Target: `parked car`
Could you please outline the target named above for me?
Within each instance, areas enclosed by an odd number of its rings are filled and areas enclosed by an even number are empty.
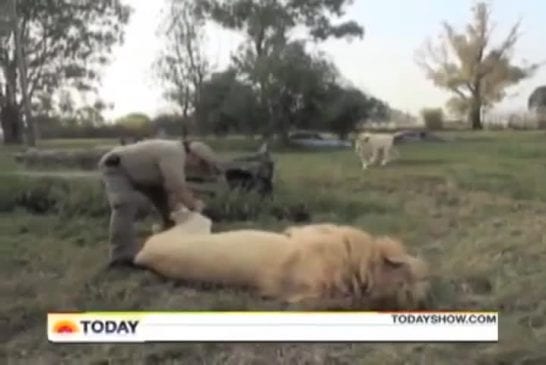
[[[405,131],[400,131],[395,134],[394,140],[395,144],[414,142],[428,141],[433,142],[443,142],[446,140],[438,136],[427,131],[415,131],[407,130]]]
[[[289,135],[290,142],[295,145],[302,147],[315,148],[351,148],[352,146],[351,141],[346,141],[317,132],[295,132]]]

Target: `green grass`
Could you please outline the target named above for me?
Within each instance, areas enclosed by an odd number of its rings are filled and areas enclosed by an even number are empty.
[[[82,148],[109,145],[113,146],[119,144],[118,139],[97,139],[90,138],[86,139],[55,139],[38,141],[37,146],[43,148]],[[221,138],[208,137],[201,139],[213,147],[218,150],[254,150],[260,145],[260,141],[257,139],[252,139],[241,136],[227,136],[229,137]]]
[[[0,188],[0,281],[0,359],[1,363],[72,364],[176,364],[291,364],[295,363],[356,364],[546,364],[546,265],[546,134],[534,132],[449,132],[454,142],[410,144],[400,147],[401,158],[391,165],[362,172],[352,151],[319,152],[273,151],[277,162],[275,199],[267,204],[231,196],[210,202],[217,205],[233,219],[217,224],[216,229],[247,227],[278,229],[290,224],[289,220],[277,219],[273,212],[283,207],[302,206],[311,213],[312,222],[328,221],[349,223],[376,233],[386,233],[402,238],[413,252],[422,255],[431,263],[435,276],[433,288],[434,309],[500,310],[500,344],[151,344],[143,346],[119,345],[55,345],[46,342],[45,313],[49,310],[185,310],[251,310],[284,308],[279,303],[257,299],[242,291],[226,289],[205,289],[194,286],[183,286],[146,272],[106,273],[100,272],[106,261],[108,212],[98,180],[11,175],[18,168],[11,162],[7,147],[0,151],[2,174]],[[222,140],[210,142],[218,149],[226,152],[249,151],[257,146],[257,141]],[[103,143],[95,140],[73,141],[44,141],[48,147],[92,146]],[[141,235],[148,234],[153,221],[150,217],[140,224]],[[238,217],[254,215],[256,219],[243,221]]]

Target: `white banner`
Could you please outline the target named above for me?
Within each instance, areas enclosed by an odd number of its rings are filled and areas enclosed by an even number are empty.
[[[48,313],[48,341],[59,343],[106,343],[129,342],[133,343],[152,342],[498,342],[498,312],[83,312],[81,313]]]

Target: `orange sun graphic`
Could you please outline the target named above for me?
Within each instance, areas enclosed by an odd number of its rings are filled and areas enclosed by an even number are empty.
[[[53,329],[54,333],[61,334],[77,333],[78,331],[78,327],[76,323],[72,321],[68,320],[62,320],[57,322],[56,322]]]

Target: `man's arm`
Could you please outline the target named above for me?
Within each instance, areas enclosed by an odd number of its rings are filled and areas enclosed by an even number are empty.
[[[185,156],[183,152],[179,154],[171,154],[163,156],[158,164],[163,177],[164,184],[164,188],[169,198],[169,207],[171,211],[177,210],[180,203],[187,207],[190,210],[195,211],[195,210],[199,211],[203,209],[203,202],[196,198],[186,182],[185,169]]]

